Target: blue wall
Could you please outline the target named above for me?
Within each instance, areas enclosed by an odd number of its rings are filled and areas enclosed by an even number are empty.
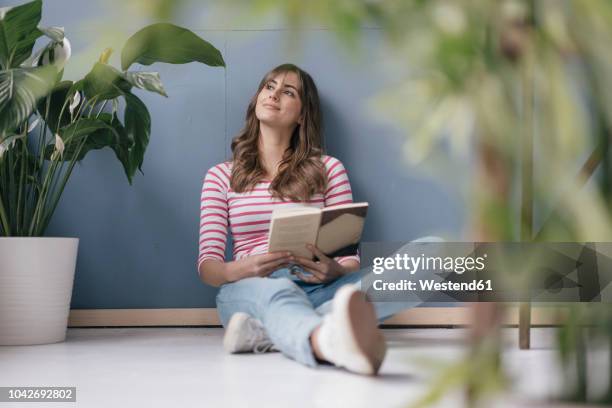
[[[323,103],[327,152],[343,161],[349,172],[356,201],[369,201],[371,206],[364,239],[374,241],[406,241],[423,235],[436,234],[457,237],[464,225],[464,211],[459,193],[420,175],[418,170],[406,164],[401,152],[405,136],[399,130],[377,121],[367,108],[367,99],[393,83],[393,76],[380,66],[387,60],[376,28],[365,30],[362,53],[349,55],[328,30],[318,27],[305,29],[300,48],[287,48],[287,31],[274,22],[250,22],[223,28],[206,15],[206,5],[185,10],[176,22],[188,27],[220,49],[227,63],[226,70],[195,64],[181,66],[157,65],[138,69],[159,71],[170,98],[166,99],[154,94],[139,93],[150,108],[153,124],[152,136],[141,175],[129,186],[120,165],[110,150],[93,151],[77,166],[47,235],[80,237],[80,248],[71,308],[150,308],[213,307],[216,290],[201,283],[196,272],[200,189],[203,176],[209,167],[230,157],[230,140],[242,126],[246,107],[263,73],[282,62],[294,62],[311,73],[318,85]],[[64,25],[76,51],[65,77],[74,79],[86,72],[107,44],[115,47],[115,66],[122,42],[147,21],[127,17],[114,2],[54,0],[45,2],[43,20],[44,25]]]

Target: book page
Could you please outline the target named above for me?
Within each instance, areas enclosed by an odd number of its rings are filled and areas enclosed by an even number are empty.
[[[357,215],[345,213],[322,226],[319,231],[317,242],[317,247],[326,254],[330,254],[349,245],[359,243],[364,226],[365,218]]]
[[[286,250],[291,252],[295,255],[312,259],[312,253],[304,246],[308,243],[314,245],[316,241],[321,214],[319,212],[312,214],[295,215],[290,217],[272,218],[270,229],[269,246],[269,252],[280,251]]]

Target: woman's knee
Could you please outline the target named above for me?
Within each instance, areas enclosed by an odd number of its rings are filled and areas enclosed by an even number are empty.
[[[291,279],[283,278],[251,277],[253,278],[246,278],[236,282],[222,286],[217,295],[217,304],[223,303],[240,302],[250,302],[260,304],[267,304],[281,297],[288,295],[298,294],[302,291]]]
[[[291,280],[287,278],[277,278],[273,279],[267,279],[266,286],[266,292],[269,296],[268,301],[272,302],[285,296],[305,296],[304,292]]]
[[[277,302],[281,302],[289,298],[302,297],[306,298],[305,294],[292,280],[285,278],[270,278],[254,277],[245,279],[229,284],[223,285],[216,296],[217,311],[223,326],[226,326],[233,314],[237,312],[242,312],[247,313],[256,318],[262,319],[269,309],[270,305]]]

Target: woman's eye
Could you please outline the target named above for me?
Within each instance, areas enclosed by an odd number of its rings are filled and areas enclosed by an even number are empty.
[[[292,97],[294,96],[293,92],[289,91],[285,91],[285,95],[286,94]]]
[[[267,84],[269,85],[266,85],[266,89],[271,90],[273,89],[273,86],[271,84]]]

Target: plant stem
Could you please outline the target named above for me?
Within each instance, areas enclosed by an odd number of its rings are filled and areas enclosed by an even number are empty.
[[[85,137],[80,143],[80,144],[76,151],[75,156],[71,161],[69,167],[63,174],[62,182],[60,184],[59,188],[54,188],[55,193],[53,198],[50,203],[50,209],[47,213],[42,222],[41,229],[45,230],[60,200],[68,180],[76,163],[76,158],[80,153],[85,144],[86,140]]]
[[[6,213],[1,195],[0,197],[0,221],[2,224],[2,228],[5,236],[11,236],[11,231],[10,226],[7,219]]]
[[[44,126],[41,126],[41,129],[39,133],[38,150],[39,156],[39,160],[38,164],[41,171],[39,181],[42,182],[42,167],[44,163],[44,150],[46,139],[46,131],[48,122],[48,118],[50,106],[50,95],[48,95],[46,99],[46,103],[44,121]]]
[[[15,187],[16,186],[15,179],[15,168],[16,164],[14,159],[15,153],[16,148],[10,148],[6,153],[8,158],[8,162],[9,170],[8,168],[9,185],[7,189],[8,191],[8,201],[9,209],[8,207],[9,216],[8,221],[12,224],[14,221],[16,225],[16,212],[17,203]],[[11,227],[12,229],[15,225],[11,225]],[[13,230],[13,234],[17,231]]]
[[[30,235],[35,234],[37,237],[43,234],[51,215],[55,208],[55,205],[52,205],[52,211],[48,211],[44,213],[45,207],[48,207],[48,198],[53,189],[54,181],[58,165],[58,163],[63,162],[62,158],[57,158],[52,160],[52,162],[47,171],[38,202],[36,207],[35,216],[29,231]],[[70,136],[66,136],[66,140],[72,138],[79,126],[79,120],[82,116],[84,108],[87,104],[91,104],[91,106],[95,106],[98,97],[93,97],[91,100],[84,103],[80,107],[75,119],[70,122],[73,123],[77,123]],[[66,105],[65,102],[59,117],[61,116]],[[59,123],[58,125],[58,132],[59,130]]]
[[[52,189],[54,193],[53,197],[50,202],[50,208],[43,219],[42,224],[42,229],[44,230],[50,221],[50,219],[54,212],[60,200],[64,190],[79,156],[88,138],[83,138],[71,160],[67,170],[63,174],[62,180],[58,189],[55,183]],[[98,111],[95,118],[97,119],[107,104],[108,100],[105,100]],[[94,106],[93,104],[89,113],[91,114]]]
[[[25,212],[25,198],[22,204],[22,200],[24,193],[24,186],[26,185],[25,180],[26,172],[25,172],[27,164],[28,156],[27,146],[28,124],[27,119],[24,124],[23,136],[19,141],[21,145],[21,150],[20,171],[17,196],[16,231],[17,235],[23,235],[20,227],[23,223],[22,217]]]
[[[1,209],[0,218],[0,222],[3,227],[3,232],[6,236],[10,236],[10,225],[9,225],[4,204],[8,198],[7,189],[8,191],[8,177],[7,175],[8,171],[4,171],[7,165],[6,159],[0,159],[0,211]]]
[[[576,402],[587,402],[587,369],[586,352],[584,328],[579,323],[578,325],[576,344],[576,368],[577,372],[576,385]]]
[[[49,183],[49,179],[55,170],[56,161],[54,159],[47,169],[42,186],[41,192],[38,198],[38,201],[33,216],[32,222],[29,231],[28,235],[31,236],[38,230],[37,226],[39,222],[41,212],[44,205],[46,195],[46,191]],[[37,231],[35,235],[38,235]]]
[[[100,107],[100,108],[97,113],[95,118],[97,119],[106,106],[108,102],[108,100],[105,100]]]
[[[604,403],[608,403],[612,404],[612,334],[608,334],[608,388],[606,397],[604,401]],[[608,316],[609,320],[610,316]]]
[[[519,229],[520,227],[520,241],[525,242],[531,242],[533,238],[533,168],[534,118],[535,110],[534,101],[535,97],[534,76],[534,67],[532,53],[528,52],[523,60],[522,72],[522,96],[523,102],[522,111],[523,121],[522,125],[521,156],[521,203]],[[519,305],[519,345],[520,349],[530,349],[531,306],[530,302],[524,302]]]

